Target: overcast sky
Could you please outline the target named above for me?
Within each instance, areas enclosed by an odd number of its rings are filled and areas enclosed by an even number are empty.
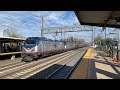
[[[0,11],[0,36],[3,36],[3,30],[9,29],[10,31],[12,28],[12,32],[14,29],[14,31],[19,33],[26,37],[35,36],[40,36],[41,24],[41,11]],[[68,26],[72,25],[70,26],[76,25],[74,24],[80,25],[78,20],[76,16],[73,11],[42,11],[42,15],[44,16],[44,27],[48,28],[51,27],[57,27]],[[91,38],[92,33],[90,32],[79,32],[75,33],[68,33],[64,34],[67,35],[64,37],[72,36],[82,38],[86,40],[87,41],[91,41],[92,36]],[[48,38],[52,38],[53,39],[54,34],[50,35],[52,34],[45,34],[47,35],[43,35]],[[99,29],[101,28],[96,28],[96,35],[100,34],[103,35],[105,35],[101,33]],[[64,36],[60,34],[58,34],[57,39],[63,38]]]

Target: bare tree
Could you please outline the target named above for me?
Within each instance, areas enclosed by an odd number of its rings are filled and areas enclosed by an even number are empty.
[[[10,37],[19,38],[23,38],[23,36],[16,31],[15,33],[13,30],[10,30],[6,32],[6,35]]]
[[[74,42],[85,43],[85,41],[86,40],[77,38],[71,37],[67,37],[69,38],[65,39],[65,41],[72,42]]]
[[[18,33],[13,31],[14,30],[10,30],[6,32],[6,35],[10,37],[17,38],[23,38],[23,36],[22,35]],[[14,49],[12,50],[16,49],[17,45],[17,43],[13,42],[10,43],[10,48]]]

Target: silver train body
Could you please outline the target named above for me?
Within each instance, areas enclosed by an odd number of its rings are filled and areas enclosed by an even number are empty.
[[[24,61],[30,61],[34,59],[35,58],[39,58],[41,55],[46,54],[54,53],[59,52],[65,51],[79,47],[80,47],[79,44],[74,43],[70,42],[56,41],[44,38],[45,37],[30,37],[26,39],[23,46],[22,51],[23,62]]]

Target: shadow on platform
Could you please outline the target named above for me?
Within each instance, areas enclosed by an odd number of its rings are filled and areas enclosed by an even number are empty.
[[[117,63],[109,62],[105,59],[106,61],[94,59],[92,60],[90,60],[89,67],[90,65],[89,70],[89,74],[88,72],[89,76],[88,74],[88,79],[97,79],[96,73],[99,73],[108,77],[115,79],[120,79],[120,73],[116,68],[116,67],[120,68],[120,64]],[[95,62],[108,65],[112,67],[112,69],[118,74],[115,74],[111,72],[106,70],[106,71],[95,67]],[[103,68],[104,68],[104,67],[103,66]]]

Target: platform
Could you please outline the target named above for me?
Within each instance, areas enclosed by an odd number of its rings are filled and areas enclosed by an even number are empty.
[[[21,54],[21,52],[11,52],[7,53],[0,53],[0,56],[7,55],[12,55],[17,54]]]
[[[20,57],[21,56],[21,52],[11,52],[7,53],[0,53],[0,60],[10,59],[11,60],[15,59],[16,57]]]
[[[91,48],[90,47],[86,53],[78,66],[71,77],[71,79],[120,79],[120,63],[118,62],[114,62],[112,58],[108,57],[107,56],[104,52],[100,51],[96,51],[95,49]]]

